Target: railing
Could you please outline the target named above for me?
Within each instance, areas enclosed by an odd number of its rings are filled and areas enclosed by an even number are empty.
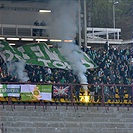
[[[101,28],[87,27],[87,42],[90,43],[94,43],[97,44],[95,43],[105,44],[108,40],[109,44],[122,44],[123,40],[121,39],[120,38],[121,29],[107,28]]]
[[[110,35],[113,34],[115,34],[116,38],[112,38],[115,39],[119,40],[120,38],[119,39],[120,35],[121,29],[107,28],[99,28],[87,27],[88,37],[90,37],[90,39],[108,39],[106,40],[110,39]],[[105,38],[103,38],[99,37],[101,36]],[[96,37],[98,38],[95,38]]]
[[[22,25],[6,24],[0,24],[0,36],[5,38],[10,37],[16,37],[23,38],[27,37],[38,38],[56,38],[52,36],[52,30],[50,26],[40,26],[26,25]],[[90,43],[95,43],[105,44],[108,40],[109,44],[122,44],[123,40],[119,38],[120,36],[121,29],[105,28],[97,28],[87,27],[87,42]],[[111,37],[115,35],[116,37],[115,39]]]
[[[97,106],[106,107],[111,106],[115,106],[119,107],[120,106],[124,106],[133,107],[133,86],[131,85],[117,85],[97,84],[90,84],[86,86],[88,86],[88,94],[87,96],[83,87],[87,85],[72,84],[50,84],[48,85],[52,85],[52,91],[50,92],[52,95],[52,96],[51,100],[37,99],[29,99],[25,100],[24,101],[22,93],[20,96],[14,97],[13,95],[7,96],[0,96],[0,105],[9,105],[13,106],[18,105],[25,105],[23,106],[32,105],[39,106],[39,105],[43,106],[48,105],[60,105],[58,104],[64,105],[68,105],[73,106],[77,105]],[[41,83],[37,85],[44,86],[40,88],[45,88],[45,85],[47,84],[41,84]],[[26,84],[24,85],[28,85],[30,84]],[[23,90],[25,89],[23,86]],[[16,83],[11,83],[14,84]]]
[[[48,26],[39,26],[25,25],[21,25],[5,24],[0,24],[0,35],[2,36],[6,36],[10,37],[8,36],[17,37],[29,37],[38,36],[49,37],[50,35],[50,30]]]

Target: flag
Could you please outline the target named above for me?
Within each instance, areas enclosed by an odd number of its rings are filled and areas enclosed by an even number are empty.
[[[6,91],[7,85],[1,84],[0,85],[0,97],[7,97],[8,96]]]
[[[52,98],[51,99],[52,95],[52,85],[30,85],[26,84],[28,85],[21,85],[21,100],[24,101],[32,101],[36,100],[34,101],[39,100],[50,100],[51,102]]]
[[[58,96],[62,97],[70,95],[70,86],[56,85],[54,85],[53,88],[53,94],[54,98],[56,96]]]
[[[56,48],[49,48],[46,43],[29,44],[21,46],[17,48],[11,46],[5,41],[0,41],[0,54],[4,61],[6,62],[14,60],[15,61],[22,60],[27,64],[37,65],[42,66],[53,68],[67,69],[65,70],[71,69],[71,67],[69,63],[67,62],[66,58],[62,56],[60,50]],[[84,54],[84,59],[82,61],[83,65],[85,65],[87,69],[93,68],[97,67],[95,63],[86,55],[88,54],[83,53],[79,53],[82,55]]]
[[[57,48],[55,51],[54,49],[52,50],[44,43],[30,44],[24,45],[17,48],[10,46],[7,42],[3,41],[0,41],[0,54],[1,56],[5,62],[14,60],[18,61],[19,60],[25,60],[23,61],[27,64],[38,65],[53,68],[67,69],[71,69],[70,65],[68,64],[63,56],[62,57],[60,53]]]
[[[11,84],[7,85],[3,84],[1,85],[0,86],[0,97],[9,97],[7,96],[16,97],[20,97],[20,85],[15,85]]]

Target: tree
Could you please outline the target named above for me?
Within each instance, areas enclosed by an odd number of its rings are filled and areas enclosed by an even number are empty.
[[[113,4],[116,0],[88,0],[89,4],[91,4],[92,5],[88,7],[91,7],[91,25],[92,27],[109,28],[113,28]],[[133,5],[133,1],[131,0],[117,0],[120,2],[116,5],[115,6],[115,12],[116,28],[120,28],[122,29],[121,38],[124,39],[131,39],[132,37],[132,29],[133,25],[132,23]]]

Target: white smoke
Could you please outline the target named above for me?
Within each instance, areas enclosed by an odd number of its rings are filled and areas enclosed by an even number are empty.
[[[28,75],[25,71],[25,62],[22,60],[20,60],[16,62],[15,61],[11,61],[7,63],[5,64],[7,64],[7,68],[8,72],[12,77],[16,76],[19,81],[22,82],[27,82],[29,79]]]
[[[80,82],[80,83],[85,84],[87,84],[87,79],[85,75],[86,69],[87,68],[83,65],[82,61],[84,57],[83,56],[81,48],[80,50],[79,48],[76,44],[72,43],[63,43],[61,49],[61,51],[60,49],[62,55],[65,56],[65,57],[70,64],[74,73],[77,73],[78,78]]]
[[[25,62],[21,60],[17,62],[16,61],[16,65],[15,63],[17,69],[18,70],[16,70],[18,75],[18,79],[23,82],[25,82],[29,80],[29,78],[26,72],[25,71]]]
[[[51,17],[52,19],[50,26],[51,25],[52,32],[52,36],[58,39],[64,40],[69,39],[74,39],[78,30],[77,21],[78,23],[78,5],[77,0],[55,0],[50,3],[50,9],[52,9]],[[75,43],[75,42],[70,43],[66,43],[62,42],[60,46],[61,46],[60,51],[63,56],[65,56],[65,57],[70,64],[72,68],[72,70],[76,73],[77,73],[78,78],[81,84],[87,84],[87,79],[85,75],[86,69],[86,68],[81,61],[82,61],[84,57],[83,58],[83,53],[81,49]]]
[[[78,3],[74,0],[52,0],[49,4],[51,11],[52,9],[51,16],[51,24],[50,24],[52,29],[51,36],[58,39],[68,39],[72,38],[71,39],[75,37],[78,29],[76,24],[77,20],[77,19],[76,15],[77,17],[78,7]]]

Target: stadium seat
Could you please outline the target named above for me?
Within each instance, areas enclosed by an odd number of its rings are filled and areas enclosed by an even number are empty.
[[[115,94],[115,98],[118,99],[120,98],[118,94]]]
[[[129,98],[128,94],[125,94],[124,98],[128,99]]]

